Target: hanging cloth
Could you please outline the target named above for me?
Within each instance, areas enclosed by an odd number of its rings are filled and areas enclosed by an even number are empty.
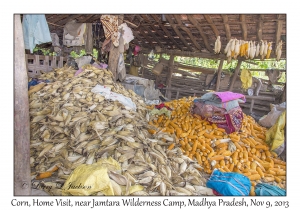
[[[48,25],[46,20],[45,15],[24,15],[23,17],[23,21],[22,25],[23,29],[24,41],[25,49],[29,49],[32,54],[33,50],[37,44],[47,43],[48,42],[52,42],[52,41]]]
[[[105,36],[106,39],[111,39],[115,47],[118,47],[119,45],[119,40],[118,23],[118,18],[117,16],[109,15],[102,15],[100,19],[100,20],[103,25]]]
[[[132,31],[127,25],[128,24],[124,23],[120,25],[119,28],[121,30],[123,30],[122,36],[124,40],[124,44],[126,44],[130,42],[130,41],[134,39],[134,37]]]
[[[252,76],[250,71],[246,69],[243,69],[241,72],[240,78],[242,83],[242,88],[245,90],[249,89],[252,85]]]

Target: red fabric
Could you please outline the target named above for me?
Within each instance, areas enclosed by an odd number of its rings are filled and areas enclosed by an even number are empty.
[[[173,110],[171,108],[167,106],[163,103],[162,103],[158,105],[155,105],[155,108],[159,110],[165,107],[166,108],[169,110]]]
[[[215,123],[218,127],[223,128],[225,129],[228,134],[233,132],[238,131],[241,129],[243,118],[243,113],[241,108],[240,107],[236,107],[227,112],[225,108],[219,108],[212,105],[207,104],[200,102],[194,102],[194,107],[193,105],[192,113],[200,116],[205,119],[211,123]]]
[[[218,193],[218,192],[213,189],[213,191],[214,195],[219,196],[223,196],[223,195]]]

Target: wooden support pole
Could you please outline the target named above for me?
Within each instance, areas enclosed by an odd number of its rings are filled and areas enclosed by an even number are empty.
[[[238,60],[237,66],[234,73],[231,83],[229,89],[229,91],[232,91],[234,84],[240,70],[241,65],[242,61],[243,60]]]
[[[209,15],[205,14],[204,15],[204,16],[207,21],[210,25],[217,39],[218,36],[220,36],[219,32],[217,28],[213,22]]]
[[[118,78],[118,75],[117,70],[118,62],[120,53],[119,52],[119,48],[114,46],[112,43],[111,51],[110,49],[108,64],[108,68],[113,74],[115,83]],[[119,19],[118,20],[118,24],[121,25],[123,23],[124,15],[118,15]]]
[[[253,112],[253,108],[255,100],[253,99],[251,99],[250,112],[251,114]]]
[[[218,69],[217,79],[216,88],[216,92],[218,92],[219,91],[220,83],[222,68],[224,60],[225,59],[221,59],[220,62]]]
[[[21,196],[31,195],[31,188],[30,165],[30,132],[29,111],[28,88],[28,79],[26,66],[25,59],[25,51],[23,33],[20,15],[14,15],[14,53],[15,51],[14,60],[14,195],[17,196],[23,195]]]
[[[167,78],[166,84],[167,88],[171,88],[171,84],[172,76],[174,68],[174,55],[172,55],[170,56],[169,65],[169,72]],[[172,91],[168,90],[166,92],[166,97],[169,99],[171,99],[171,92]]]
[[[176,94],[176,101],[178,99],[179,95],[179,91],[177,91]]]

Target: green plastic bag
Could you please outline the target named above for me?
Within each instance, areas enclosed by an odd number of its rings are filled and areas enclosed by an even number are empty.
[[[276,150],[277,148],[283,144],[284,144],[284,130],[286,122],[286,111],[283,111],[277,120],[276,124],[271,127],[266,133],[266,142],[270,147],[272,151]]]

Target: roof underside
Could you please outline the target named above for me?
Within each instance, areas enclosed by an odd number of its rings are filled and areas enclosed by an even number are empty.
[[[252,41],[258,41],[262,40],[272,42],[273,50],[270,57],[275,58],[274,50],[277,44],[281,39],[283,41],[281,58],[286,58],[286,14],[165,14],[165,21],[162,20],[162,14],[124,14],[124,20],[132,30],[135,38],[131,43],[140,45],[143,49],[155,49],[159,47],[163,50],[168,50],[186,52],[191,52],[213,54],[214,44],[217,36],[220,36],[223,50],[230,39],[235,38],[239,40]],[[56,33],[62,39],[63,27],[68,21],[75,19],[79,22],[86,23],[100,23],[101,14],[46,14],[46,18],[51,32]]]

